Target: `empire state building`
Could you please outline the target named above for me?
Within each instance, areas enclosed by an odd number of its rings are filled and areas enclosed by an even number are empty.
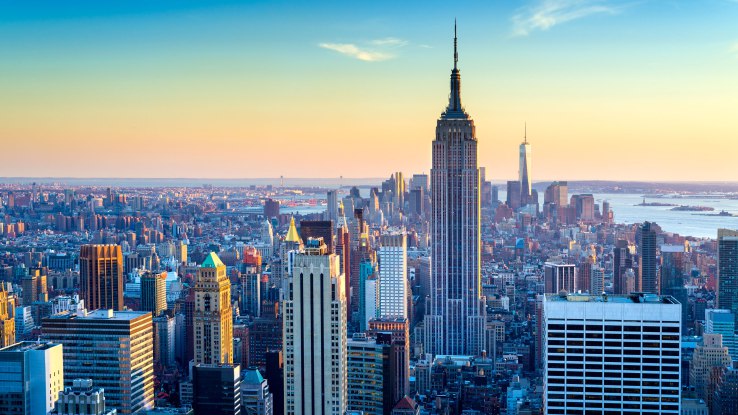
[[[431,190],[432,194],[431,249],[431,287],[429,312],[425,319],[425,352],[435,354],[478,355],[484,350],[486,309],[484,300],[481,296],[480,261],[480,228],[479,171],[477,159],[477,142],[474,123],[461,104],[460,92],[461,84],[458,66],[457,39],[455,29],[454,44],[454,65],[451,75],[449,104],[437,121],[436,134],[432,146]]]

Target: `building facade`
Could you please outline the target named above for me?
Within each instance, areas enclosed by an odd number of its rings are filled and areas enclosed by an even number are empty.
[[[64,389],[64,371],[63,348],[62,344],[39,342],[21,342],[10,346],[0,349],[0,413],[4,414],[33,415],[47,415],[54,409],[60,392]]]
[[[123,310],[123,294],[124,290],[123,259],[122,251],[120,245],[83,245],[80,249],[79,261],[80,269],[80,290],[85,303],[89,310],[108,309],[119,311]]]
[[[195,299],[193,322],[194,334],[194,364],[233,364],[233,313],[231,303],[230,282],[226,274],[226,266],[213,251],[206,258],[198,270],[197,280],[194,287]]]
[[[148,272],[141,277],[141,310],[151,312],[154,317],[159,316],[163,311],[167,309],[166,292],[166,284],[167,272],[156,273],[152,272]]]
[[[736,319],[736,325],[738,325],[738,230],[718,229],[718,280],[716,293],[717,295],[717,306],[722,309],[726,309],[731,311]]]
[[[432,261],[430,306],[424,322],[426,332],[425,352],[435,354],[480,354],[483,348],[486,313],[486,308],[481,293],[480,256],[480,227],[479,172],[477,156],[477,141],[474,122],[462,107],[460,94],[461,82],[458,66],[457,39],[455,33],[454,42],[454,65],[451,75],[449,104],[438,120],[432,148],[431,188],[432,194],[431,237],[431,251]]]
[[[408,302],[407,259],[407,234],[403,231],[398,233],[381,235],[381,246],[378,252],[379,266],[379,317],[391,317],[408,318],[407,306]]]
[[[345,283],[338,256],[328,253],[326,245],[319,239],[309,239],[303,253],[296,254],[293,272],[288,281],[284,304],[284,368],[285,386],[284,390],[285,410],[287,414],[343,415],[347,408],[347,333]]]
[[[92,312],[79,314],[63,313],[43,319],[42,328],[42,340],[63,344],[64,367],[66,386],[73,386],[73,379],[91,379],[95,385],[104,389],[108,406],[117,410],[119,414],[131,414],[140,410],[153,408],[154,404],[153,341],[151,312],[97,310]]]
[[[680,358],[681,307],[673,298],[645,294],[636,294],[629,296],[595,296],[583,294],[545,295],[543,309],[544,384],[545,414],[569,414],[590,412],[628,414],[680,414],[681,385]]]

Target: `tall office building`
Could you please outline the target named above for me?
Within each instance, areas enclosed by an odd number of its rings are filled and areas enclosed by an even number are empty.
[[[577,270],[575,264],[564,264],[547,262],[544,266],[544,292],[547,294],[556,294],[563,290],[564,290],[571,294],[579,289],[576,285]]]
[[[735,328],[735,317],[731,311],[722,309],[705,309],[705,319],[704,334],[720,334],[722,337],[722,344],[727,347],[732,360],[738,360],[738,345],[736,341]]]
[[[519,181],[507,181],[506,205],[515,211],[521,207],[520,203],[521,201],[521,195],[520,193],[521,189]]]
[[[689,384],[695,391],[697,397],[706,401],[709,407],[712,407],[713,394],[717,379],[713,377],[713,369],[727,367],[731,365],[731,360],[727,346],[723,346],[721,334],[705,334],[703,337],[703,342],[695,348],[689,367]]]
[[[520,190],[521,206],[525,206],[531,202],[532,189],[531,168],[531,155],[532,157],[531,146],[527,139],[527,125],[524,137],[524,142],[520,144],[519,151],[519,176]]]
[[[717,295],[717,306],[722,309],[726,309],[731,311],[736,319],[736,324],[738,327],[738,230],[718,229],[718,280],[716,293]]]
[[[643,292],[649,293],[660,294],[660,289],[658,282],[657,244],[657,233],[653,223],[645,222],[639,228],[638,237],[639,271],[638,289]]]
[[[195,414],[220,415],[240,415],[242,410],[240,365],[224,364],[205,364],[199,363],[191,367],[192,379],[192,407]]]
[[[333,234],[334,222],[330,220],[319,221],[311,220],[302,220],[300,223],[300,233],[303,239],[323,237],[324,242],[327,246],[329,252],[334,252]]]
[[[379,317],[397,317],[408,318],[407,306],[408,302],[407,257],[407,234],[403,232],[384,234],[381,238],[381,246],[378,252],[379,264]]]
[[[37,269],[31,269],[29,275],[23,277],[22,282],[22,290],[23,306],[31,306],[36,301],[44,302],[48,301],[47,282],[47,276],[41,273],[41,270]]]
[[[47,415],[55,408],[59,393],[64,387],[64,371],[63,348],[62,344],[35,342],[22,342],[0,349],[0,413],[5,414],[32,415]]]
[[[105,398],[109,407],[117,409],[119,414],[131,414],[144,409],[151,409],[154,405],[153,342],[151,312],[97,310],[92,312],[79,314],[65,313],[57,314],[42,320],[42,340],[63,344],[64,370],[67,386],[72,386],[74,378],[92,379],[95,385],[105,389]]]
[[[16,333],[14,316],[14,308],[13,301],[10,300],[6,288],[5,282],[0,281],[0,348],[9,346],[15,343]]]
[[[613,294],[629,294],[626,281],[626,271],[633,268],[633,259],[629,243],[625,240],[621,239],[617,241],[613,250]]]
[[[680,414],[680,352],[681,308],[673,298],[647,294],[600,296],[577,294],[561,295],[549,294],[544,297],[543,322],[544,379],[545,414],[604,413],[631,414]]]
[[[352,339],[348,339],[347,348],[348,353],[347,366],[348,410],[360,412],[366,415],[382,415],[390,412],[395,402],[392,402],[392,394],[390,388],[392,377],[390,370],[390,359],[391,345],[378,342],[376,338],[370,338],[364,333],[355,333]]]
[[[392,404],[396,403],[406,395],[410,394],[409,376],[410,348],[409,323],[406,318],[379,318],[368,321],[368,333],[377,339],[377,342],[391,345],[390,352],[390,372],[389,389],[392,399]]]
[[[241,371],[241,396],[242,406],[245,410],[245,413],[249,415],[273,415],[274,397],[270,390],[270,386],[267,381],[261,374],[258,368],[254,367],[250,367]],[[282,399],[282,395],[277,398]]]
[[[456,354],[479,355],[484,347],[486,309],[481,293],[480,258],[480,227],[479,172],[477,158],[477,142],[474,123],[462,106],[460,94],[461,82],[458,66],[457,38],[454,34],[454,65],[451,75],[451,92],[448,106],[438,119],[432,153],[433,164],[431,172],[432,205],[431,236],[432,274],[430,304],[425,320],[425,352],[433,354]]]
[[[160,315],[163,311],[167,309],[166,292],[166,284],[167,272],[156,273],[152,272],[148,272],[141,277],[141,310],[151,312],[154,317]]]
[[[326,221],[332,221],[333,224],[337,224],[339,216],[338,215],[338,207],[339,209],[338,200],[338,190],[329,190],[327,193],[327,200],[325,216],[324,216]]]
[[[328,253],[326,245],[319,239],[309,239],[303,252],[296,255],[293,272],[288,281],[284,304],[284,368],[285,380],[284,397],[286,414],[343,415],[347,408],[347,333],[345,283],[338,256]]]
[[[659,274],[660,278],[659,287],[662,295],[672,295],[682,306],[682,320],[685,330],[689,319],[689,310],[688,293],[685,287],[685,273],[684,269],[687,262],[688,245],[683,244],[677,245],[662,245],[660,249],[661,255],[661,265]]]
[[[727,367],[720,371],[719,375],[716,380],[715,390],[713,398],[713,410],[712,415],[727,415],[738,414],[738,367]]]
[[[211,252],[200,266],[194,288],[195,296],[195,303],[193,324],[194,328],[194,364],[233,364],[233,316],[230,291],[230,282],[226,274],[226,266],[215,253]]]
[[[174,367],[175,363],[175,339],[176,332],[175,323],[175,319],[166,314],[163,314],[153,318],[153,356],[154,362],[165,367]]]
[[[274,350],[266,353],[266,366],[265,377],[270,387],[270,390],[273,397],[273,411],[274,415],[284,415],[284,406],[285,402],[284,397],[284,366],[283,355],[281,350]]]
[[[79,263],[80,267],[80,290],[86,306],[89,310],[102,309],[123,310],[123,287],[124,283],[122,251],[120,245],[83,245],[80,249]]]
[[[345,295],[347,303],[346,311],[348,320],[350,320],[350,313],[352,308],[351,299],[351,284],[352,278],[358,278],[360,275],[351,275],[352,266],[351,255],[352,250],[351,245],[351,239],[347,221],[345,215],[343,202],[341,202],[338,208],[338,221],[336,227],[336,244],[335,253],[339,256],[340,260],[341,269],[345,277]]]

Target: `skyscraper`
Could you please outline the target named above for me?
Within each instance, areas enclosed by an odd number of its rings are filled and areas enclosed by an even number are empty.
[[[334,225],[338,223],[338,207],[339,209],[337,190],[329,190],[327,193],[327,202],[325,216],[325,220],[332,221]]]
[[[451,75],[451,91],[448,106],[438,119],[432,153],[433,164],[431,172],[432,206],[431,234],[432,270],[431,294],[429,312],[425,319],[426,352],[434,354],[459,354],[478,355],[483,350],[486,308],[481,297],[480,260],[480,227],[479,172],[477,158],[477,141],[474,122],[462,107],[460,93],[461,83],[458,65],[457,40],[455,32],[454,43],[454,65]]]
[[[47,415],[54,409],[59,394],[64,388],[63,348],[61,344],[37,342],[21,342],[13,345],[0,349],[0,401],[0,413],[5,414],[30,415]]]
[[[396,233],[386,234],[381,236],[381,246],[378,252],[379,262],[379,317],[397,317],[408,318],[407,305],[408,288],[407,275],[407,234],[403,231]]]
[[[530,201],[532,192],[531,167],[531,146],[527,139],[527,125],[526,127],[526,132],[524,136],[524,142],[521,143],[519,149],[519,174],[520,192],[521,206],[527,205]]]
[[[334,224],[337,223],[330,220],[319,221],[311,220],[302,220],[300,223],[300,233],[303,239],[322,237],[330,252],[334,252],[333,234]]]
[[[16,332],[15,327],[15,321],[12,315],[14,314],[12,302],[8,299],[8,293],[6,290],[5,282],[0,282],[0,348],[9,346],[15,343]]]
[[[656,251],[657,251],[657,233],[653,223],[645,222],[639,227],[638,238],[638,251],[640,259],[639,264],[639,273],[638,290],[647,293],[660,294],[660,289],[658,282],[658,267]]]
[[[157,316],[167,309],[166,294],[166,284],[167,272],[158,273],[148,272],[141,277],[141,311],[150,311],[155,318]]]
[[[703,337],[703,344],[696,347],[692,356],[689,372],[689,385],[694,388],[697,397],[705,400],[710,408],[712,403],[714,387],[717,382],[713,375],[713,368],[719,368],[726,367],[731,365],[731,360],[728,348],[722,345],[722,335],[718,334],[705,334]]]
[[[717,304],[719,308],[732,311],[738,326],[738,230],[718,229],[718,272],[717,295]]]
[[[151,313],[145,312],[97,310],[86,314],[61,313],[43,319],[42,330],[42,340],[63,344],[64,372],[67,386],[72,386],[74,379],[82,378],[91,379],[95,385],[104,388],[106,403],[109,407],[116,408],[119,414],[131,414],[141,410],[154,408],[153,338]]]
[[[545,414],[603,413],[643,414],[680,414],[680,350],[681,308],[672,298],[648,294],[621,296],[574,294],[565,295],[549,294],[544,297],[543,321],[544,389]]]
[[[343,415],[347,408],[347,334],[345,283],[338,256],[328,253],[326,245],[319,239],[309,239],[303,252],[296,255],[293,272],[288,281],[284,304],[284,362],[285,384],[284,392],[285,408],[287,414]]]
[[[576,285],[576,275],[577,277],[576,266],[573,264],[568,264],[552,263],[546,262],[544,268],[544,290],[546,294],[556,294],[563,290],[572,293],[579,289]]]
[[[191,367],[192,377],[192,406],[195,414],[222,415],[241,415],[241,377],[239,365],[223,364],[197,364]]]
[[[347,347],[347,367],[348,409],[352,411],[360,411],[364,414],[384,414],[389,412],[394,404],[390,387],[392,379],[390,368],[390,360],[391,344],[383,344],[373,338],[369,338],[365,333],[354,333],[353,338],[348,340]]]
[[[613,294],[629,294],[626,282],[626,271],[633,268],[633,261],[630,246],[627,240],[621,239],[617,241],[613,250]]]
[[[226,266],[215,253],[211,252],[206,258],[198,270],[198,274],[194,289],[195,294],[194,325],[194,364],[233,364],[233,332],[230,282],[226,274]]]
[[[123,310],[123,259],[121,247],[117,245],[83,245],[80,249],[79,261],[80,265],[80,290],[88,310],[103,309]]]

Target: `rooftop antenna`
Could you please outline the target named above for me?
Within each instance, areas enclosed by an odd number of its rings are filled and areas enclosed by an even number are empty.
[[[457,25],[456,20],[455,18],[454,25],[454,69],[457,69],[458,56],[457,49]]]
[[[528,144],[527,139],[527,120],[524,124],[524,144]]]

